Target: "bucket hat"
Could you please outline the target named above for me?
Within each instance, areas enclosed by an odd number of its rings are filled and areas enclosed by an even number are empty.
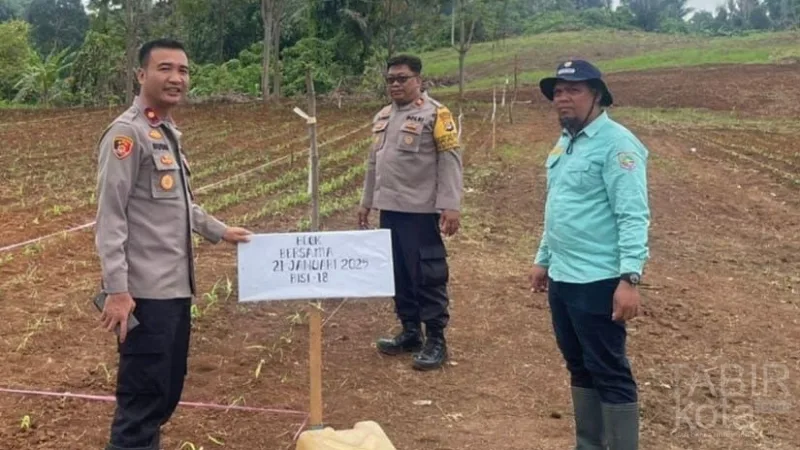
[[[539,85],[541,91],[548,100],[552,101],[554,96],[554,90],[555,86],[558,81],[567,81],[580,82],[585,81],[600,89],[601,93],[601,98],[600,102],[601,106],[609,106],[613,104],[613,97],[611,93],[602,78],[601,72],[592,64],[584,60],[569,60],[562,63],[557,67],[555,76],[541,79]]]

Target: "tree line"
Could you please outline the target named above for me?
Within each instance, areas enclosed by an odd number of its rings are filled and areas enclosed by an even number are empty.
[[[57,105],[115,105],[129,102],[135,93],[134,72],[137,48],[143,41],[156,37],[174,37],[186,43],[192,63],[192,97],[234,95],[262,98],[264,102],[305,91],[305,70],[311,68],[317,93],[345,90],[375,93],[382,89],[383,61],[396,52],[418,52],[450,46],[459,57],[461,68],[473,43],[500,40],[520,35],[601,27],[674,33],[732,34],[750,30],[774,30],[796,28],[800,14],[800,0],[728,0],[713,13],[702,10],[692,15],[686,0],[622,0],[620,6],[612,9],[610,0],[88,0],[0,0],[0,105],[24,104]]]

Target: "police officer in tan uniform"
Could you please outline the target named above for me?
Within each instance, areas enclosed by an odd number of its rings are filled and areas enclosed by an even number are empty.
[[[415,56],[399,55],[388,62],[387,84],[393,102],[375,115],[373,123],[373,142],[368,162],[359,217],[359,227],[367,228],[370,209],[380,210],[380,227],[391,229],[395,285],[395,309],[403,330],[393,338],[378,339],[377,348],[383,353],[393,355],[414,351],[413,368],[423,370],[438,368],[448,358],[444,331],[449,321],[447,284],[449,277],[446,249],[441,235],[451,236],[458,231],[463,180],[461,150],[456,126],[449,109],[421,90],[421,60]],[[424,322],[425,328],[424,346],[421,326]]]
[[[157,40],[146,44],[140,49],[138,79],[142,90],[133,105],[108,126],[99,143],[96,243],[101,265],[103,291],[107,296],[101,320],[109,332],[119,326],[119,365],[116,394],[117,405],[106,450],[129,449],[159,449],[160,428],[172,415],[180,399],[186,374],[190,332],[190,311],[192,298],[197,294],[193,263],[192,230],[214,243],[224,240],[231,243],[246,242],[250,233],[242,228],[228,227],[193,203],[189,166],[180,144],[180,134],[169,114],[188,90],[188,60],[181,43],[169,40]],[[141,323],[127,332],[130,313]]]

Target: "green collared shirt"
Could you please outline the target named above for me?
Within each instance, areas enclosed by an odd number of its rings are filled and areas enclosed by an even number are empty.
[[[554,281],[585,283],[616,277],[624,273],[641,273],[649,255],[648,236],[650,218],[646,174],[648,150],[628,129],[611,119],[605,111],[577,135],[570,148],[571,135],[565,130],[547,159],[547,194],[543,235],[533,263],[549,268],[549,275]]]

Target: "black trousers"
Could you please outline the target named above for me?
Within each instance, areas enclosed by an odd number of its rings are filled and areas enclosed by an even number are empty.
[[[391,230],[395,285],[395,311],[401,322],[425,323],[427,333],[437,335],[442,333],[449,321],[447,283],[449,279],[449,272],[446,249],[440,233],[439,222],[439,214],[427,214],[380,211],[380,227]]]
[[[106,450],[129,449],[158,450],[160,427],[170,419],[180,400],[186,375],[191,323],[191,298],[168,300],[135,299],[136,307],[133,313],[140,322],[139,326],[129,332],[124,343],[119,345],[119,365],[116,394],[116,409],[111,428],[111,441]]]
[[[619,283],[619,277],[585,284],[579,284],[549,281],[548,296],[556,339],[571,377],[571,386],[592,389],[596,389],[603,402],[612,404],[633,403],[637,401],[637,388],[626,353],[626,329],[624,323],[611,320],[613,309],[613,295]]]

